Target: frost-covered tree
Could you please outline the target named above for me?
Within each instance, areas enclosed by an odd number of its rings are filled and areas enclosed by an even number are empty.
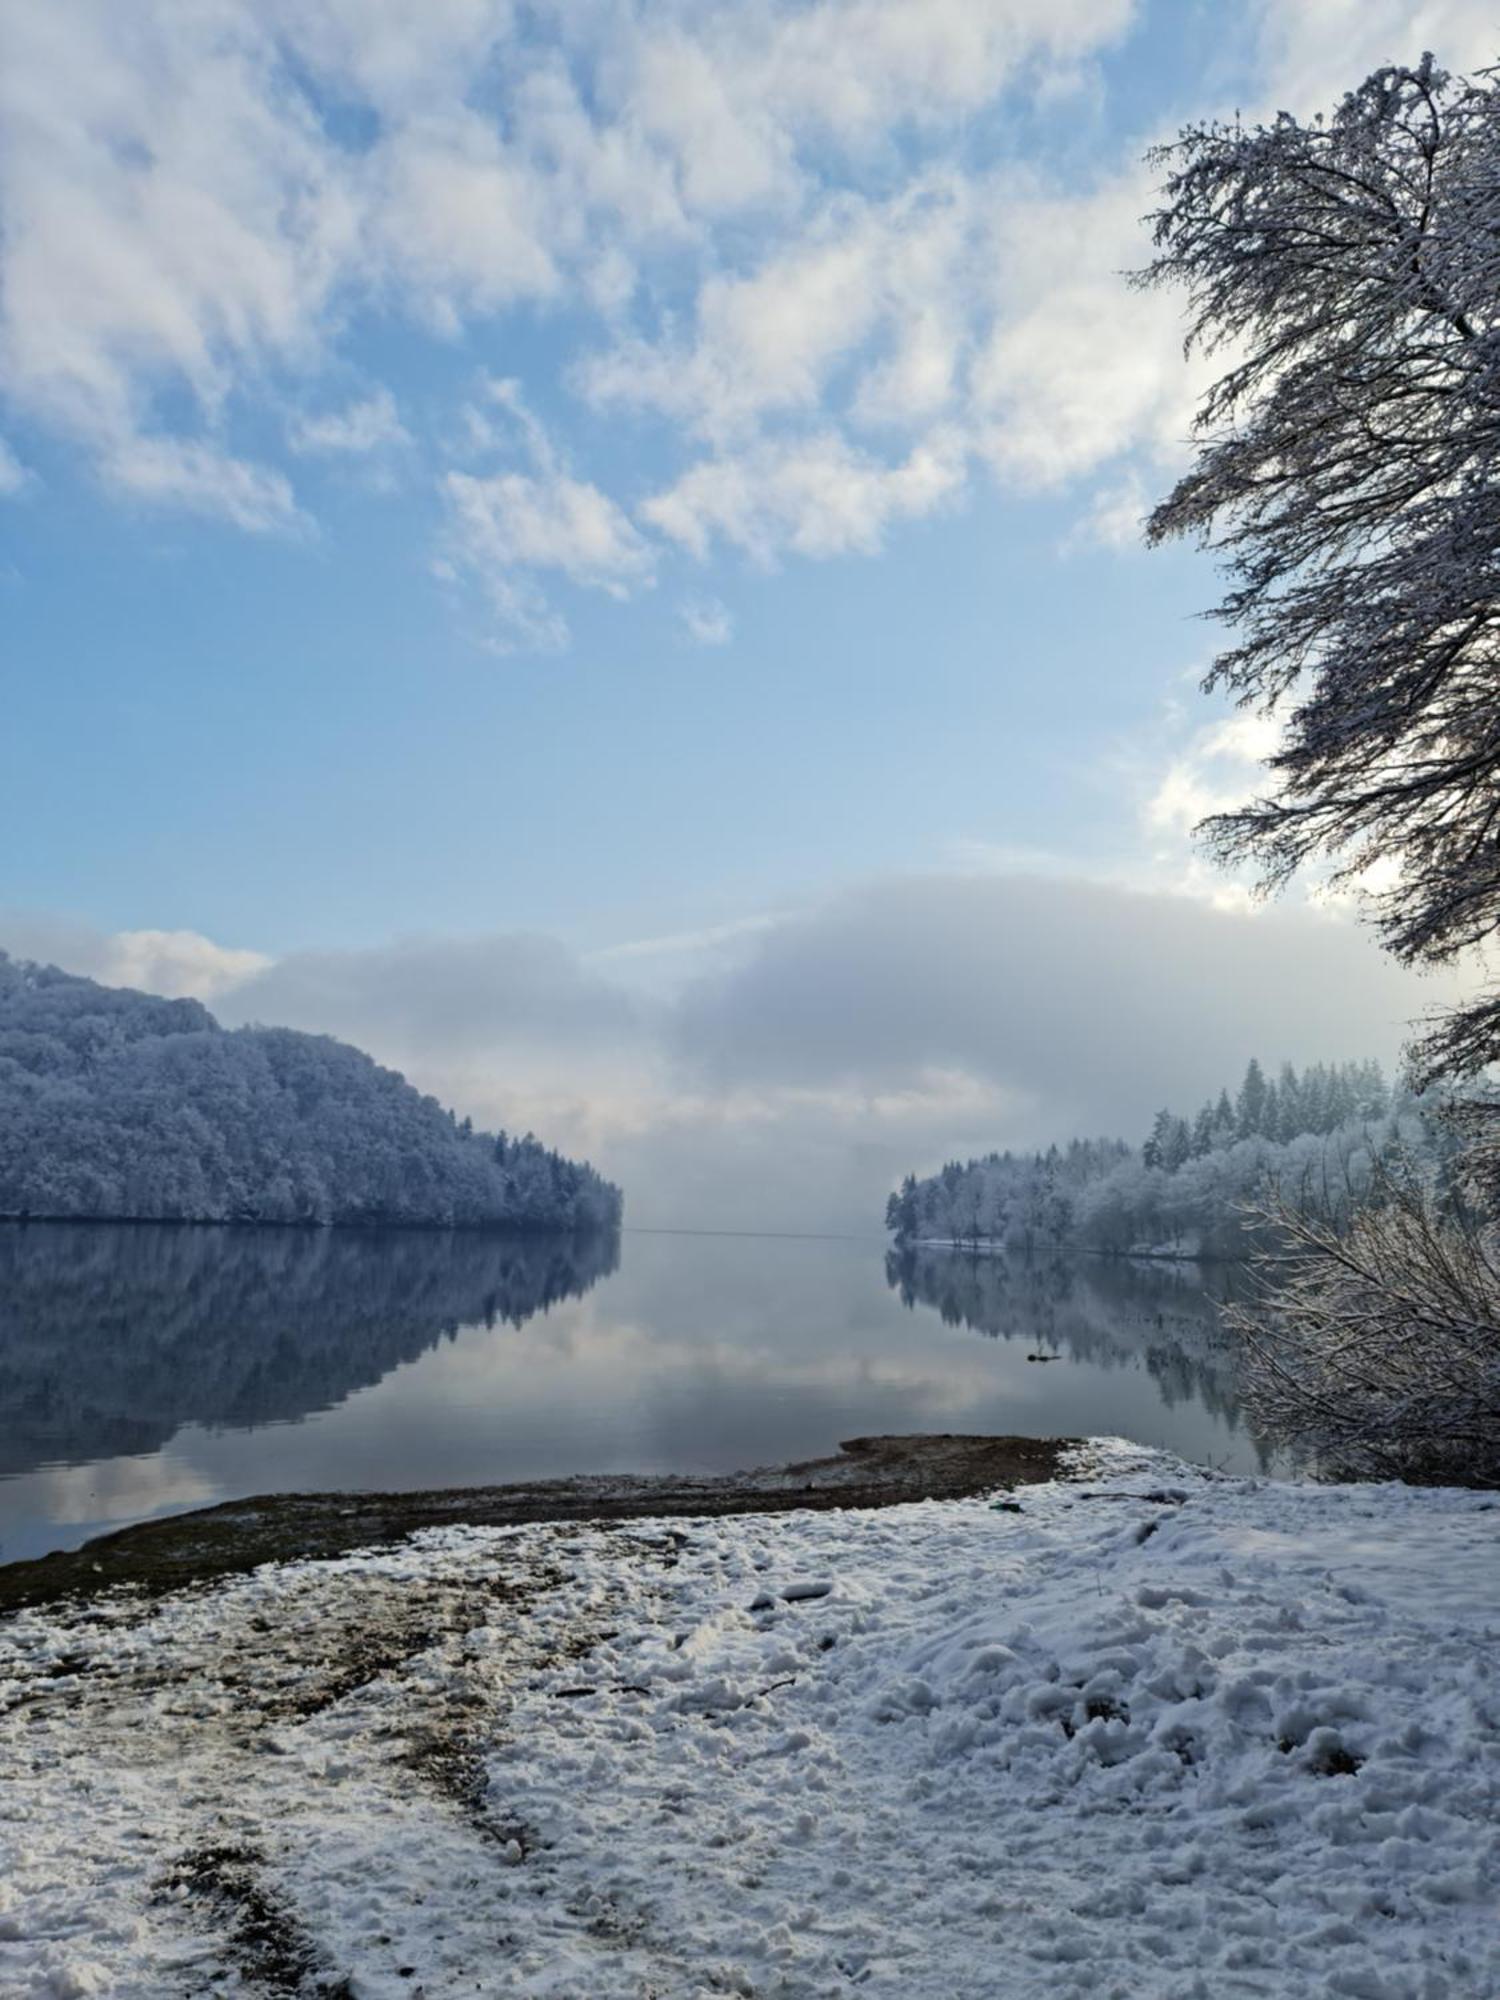
[[[1289,1063],[1283,1063],[1277,1081],[1277,1123],[1274,1135],[1282,1143],[1303,1130],[1302,1119],[1303,1114],[1301,1085],[1294,1067]]]
[[[1221,1147],[1232,1142],[1236,1136],[1236,1125],[1235,1114],[1226,1089],[1222,1089],[1214,1108],[1212,1132],[1213,1147]]]
[[[1267,1086],[1263,1072],[1257,1058],[1251,1057],[1236,1102],[1236,1128],[1238,1137],[1247,1138],[1266,1132]]]
[[[1425,55],[1418,65],[1376,71],[1324,119],[1197,125],[1153,157],[1166,174],[1146,282],[1187,289],[1190,344],[1228,363],[1199,408],[1195,462],[1150,518],[1150,540],[1192,535],[1217,552],[1229,580],[1219,614],[1232,635],[1205,683],[1281,724],[1269,795],[1205,823],[1221,860],[1255,863],[1268,890],[1314,863],[1367,892],[1385,944],[1406,964],[1444,964],[1493,941],[1500,928],[1500,120],[1500,73],[1454,79]],[[1281,1331],[1275,1380],[1286,1412],[1386,1433],[1431,1457],[1433,1427],[1463,1409],[1472,1461],[1500,1467],[1500,1412],[1490,1391],[1422,1397],[1465,1352],[1496,1350],[1489,1224],[1472,1243],[1425,1185],[1418,1196],[1307,1228],[1292,1266],[1273,1275],[1259,1323]],[[1471,1076],[1500,1058],[1500,991],[1440,1016],[1415,1052],[1425,1081]],[[1493,1207],[1500,1198],[1500,1108],[1481,1093],[1463,1106],[1467,1179]],[[1372,1100],[1345,1073],[1305,1075],[1301,1118],[1328,1135]],[[1371,894],[1369,871],[1379,862],[1385,887]]]
[[[1195,1158],[1203,1157],[1212,1150],[1214,1139],[1214,1112],[1212,1104],[1205,1104],[1198,1113],[1191,1129],[1190,1155]]]
[[[1324,119],[1195,125],[1152,157],[1165,172],[1164,204],[1153,219],[1156,255],[1141,281],[1187,289],[1190,344],[1227,359],[1198,412],[1195,462],[1150,518],[1151,540],[1193,535],[1218,552],[1230,584],[1219,613],[1233,636],[1205,683],[1284,723],[1269,796],[1206,823],[1212,845],[1226,862],[1252,861],[1273,889],[1314,861],[1357,881],[1374,862],[1397,862],[1375,905],[1385,943],[1405,962],[1447,962],[1500,929],[1500,567],[1500,81],[1453,79],[1426,56],[1416,67],[1378,70]],[[1500,994],[1444,1018],[1422,1050],[1426,1075],[1473,1072],[1500,1055]]]

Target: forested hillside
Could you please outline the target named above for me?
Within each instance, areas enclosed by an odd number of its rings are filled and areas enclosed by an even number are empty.
[[[273,1028],[222,1029],[202,1005],[113,988],[0,954],[0,1215],[331,1224],[506,1225],[554,1229],[616,1226],[622,1211],[619,1191],[592,1171],[526,1138],[477,1132],[367,1055],[332,1038]]]
[[[1397,1151],[1432,1157],[1449,1143],[1422,1098],[1387,1083],[1377,1063],[1318,1064],[1300,1075],[1286,1064],[1273,1082],[1253,1059],[1234,1098],[1225,1089],[1189,1117],[1163,1109],[1139,1149],[1118,1140],[1077,1140],[1033,1154],[997,1153],[965,1163],[951,1162],[926,1180],[910,1175],[888,1202],[886,1224],[900,1242],[986,1243],[1025,1254],[1073,1249],[1235,1257],[1248,1249],[1252,1225],[1244,1210],[1268,1184],[1313,1193],[1336,1209],[1346,1209],[1368,1189],[1376,1161]]]

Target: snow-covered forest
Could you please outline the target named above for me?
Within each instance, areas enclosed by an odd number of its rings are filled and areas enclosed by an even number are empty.
[[[330,1224],[501,1225],[550,1229],[615,1228],[622,1212],[620,1191],[587,1167],[548,1150],[534,1138],[479,1132],[357,1049],[331,1038],[275,1028],[223,1029],[200,1003],[114,988],[0,954],[0,1216]]]
[[[1391,1087],[1374,1061],[1310,1066],[1300,1075],[1287,1063],[1273,1080],[1253,1058],[1235,1095],[1225,1089],[1189,1117],[1163,1108],[1140,1147],[1109,1139],[1077,1139],[1033,1153],[998,1152],[965,1163],[951,1162],[929,1178],[908,1177],[888,1201],[886,1220],[898,1243],[939,1242],[994,1245],[1024,1256],[1078,1249],[1120,1254],[1158,1253],[1219,1258],[1241,1256],[1251,1248],[1255,1226],[1247,1210],[1272,1186],[1343,1212],[1368,1192],[1377,1162],[1397,1155],[1436,1160],[1452,1142],[1430,1116],[1431,1104],[1402,1086]]]

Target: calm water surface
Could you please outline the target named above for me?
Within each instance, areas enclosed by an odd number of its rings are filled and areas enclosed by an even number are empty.
[[[859,1433],[949,1430],[1043,1434],[1119,1433],[1240,1471],[1265,1462],[1239,1419],[1233,1356],[1200,1279],[1173,1268],[1088,1263],[1041,1271],[939,1250],[888,1259],[881,1241],[627,1233],[618,1241],[579,1243],[462,1233],[375,1233],[29,1224],[0,1226],[0,1561],[73,1545],[113,1525],[257,1492],[481,1484],[593,1471],[725,1470],[824,1454]]]

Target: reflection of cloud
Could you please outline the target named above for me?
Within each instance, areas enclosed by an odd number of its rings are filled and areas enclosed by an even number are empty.
[[[338,1403],[428,1350],[463,1323],[516,1326],[581,1292],[614,1268],[619,1246],[614,1236],[576,1239],[476,1231],[322,1231],[33,1226],[0,1232],[0,1401],[7,1418],[0,1440],[0,1482],[56,1459],[122,1458],[168,1440],[189,1423],[256,1427],[291,1422]]]
[[[544,1314],[485,1328],[484,1243],[410,1231],[389,1249],[435,1311],[428,1339],[342,1342],[356,1368],[338,1400],[297,1422],[269,1421],[265,1400],[232,1396],[216,1418],[184,1425],[157,1460],[121,1457],[61,1479],[44,1470],[0,1485],[0,1526],[8,1555],[19,1552],[37,1518],[88,1523],[253,1492],[468,1484],[603,1471],[726,1470],[824,1454],[852,1435],[927,1429],[1083,1434],[1120,1429],[1218,1459],[1233,1444],[1215,1374],[1211,1315],[1194,1286],[1177,1275],[1099,1267],[1056,1285],[1060,1273],[1019,1273],[997,1316],[1004,1339],[986,1340],[960,1322],[972,1316],[988,1331],[998,1266],[952,1258],[953,1278],[892,1292],[879,1242],[782,1242],[691,1236],[628,1236],[620,1268],[584,1296],[557,1299]],[[386,1253],[353,1237],[320,1248],[289,1232],[228,1232],[188,1249],[209,1277],[218,1263],[265,1264],[264,1329],[276,1324],[278,1266],[328,1258],[379,1264]],[[233,1316],[215,1307],[187,1328],[173,1358],[186,1364],[204,1327],[223,1325],[218,1354],[250,1384],[274,1390],[276,1376],[346,1295],[347,1268],[293,1318],[286,1345],[260,1338],[247,1358],[233,1335]],[[139,1353],[158,1338],[166,1303],[192,1292],[164,1269],[157,1299],[143,1293],[114,1317],[113,1347]],[[75,1355],[52,1334],[49,1342],[64,1401],[88,1398],[97,1355]],[[94,1256],[134,1264],[154,1254],[125,1231],[93,1231]],[[1035,1348],[1063,1349],[1070,1360],[1047,1370],[1027,1365]],[[454,1258],[473,1264],[477,1285],[453,1287],[446,1266]],[[368,1301],[377,1309],[390,1270],[371,1270]],[[225,1373],[207,1355],[206,1381]],[[57,1323],[78,1324],[71,1305]]]
[[[214,1481],[190,1467],[158,1454],[102,1460],[89,1465],[48,1467],[27,1481],[34,1511],[61,1524],[88,1524],[135,1520],[207,1503],[218,1496]]]

